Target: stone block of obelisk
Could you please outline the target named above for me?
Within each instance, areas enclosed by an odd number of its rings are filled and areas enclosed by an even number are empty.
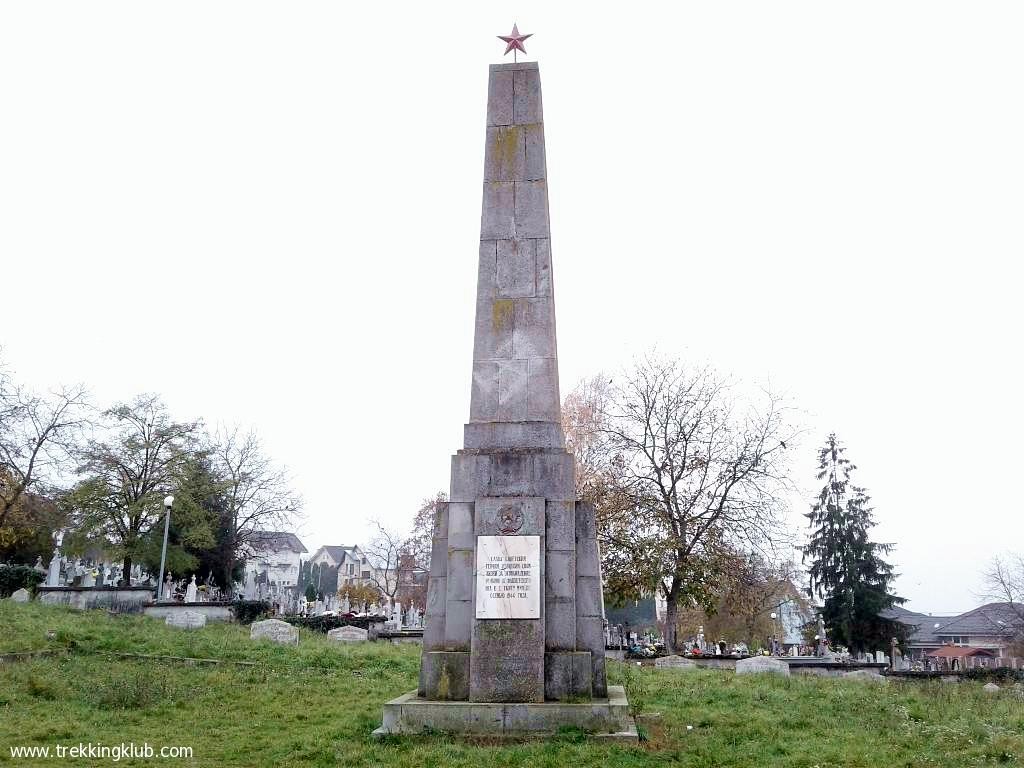
[[[450,502],[437,513],[433,539],[419,695],[430,700],[525,703],[606,697],[601,581],[593,508],[576,501],[574,461],[565,448],[561,420],[541,85],[537,63],[515,63],[490,67],[469,423],[464,426],[464,447],[452,459]]]

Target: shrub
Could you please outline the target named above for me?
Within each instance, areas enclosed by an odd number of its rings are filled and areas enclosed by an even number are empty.
[[[988,682],[1013,682],[1020,681],[1024,682],[1024,669],[1020,670],[1015,670],[1008,668],[995,668],[977,667],[973,669],[967,670],[962,675],[966,679]]]
[[[37,586],[45,580],[45,575],[35,571],[32,567],[25,565],[10,565],[0,564],[0,598],[5,598],[10,596],[16,591],[23,588],[34,593]]]
[[[302,627],[320,633],[326,633],[331,630],[344,626],[354,626],[368,630],[370,622],[369,617],[357,617],[347,618],[340,616],[327,614],[314,616],[294,616],[280,617],[285,621],[295,626]]]
[[[235,620],[242,624],[248,624],[266,617],[270,614],[271,607],[269,602],[256,600],[239,600],[234,603]]]

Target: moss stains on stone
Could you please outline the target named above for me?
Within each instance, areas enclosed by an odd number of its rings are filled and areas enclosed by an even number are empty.
[[[511,327],[513,319],[514,307],[513,299],[498,299],[493,302],[492,309],[492,322],[493,330],[497,333]]]
[[[439,677],[437,689],[437,698],[444,700],[448,700],[450,691],[450,678],[447,667],[443,668]]]
[[[500,127],[496,130],[493,150],[499,178],[508,180],[515,179],[519,150],[521,143],[521,132],[519,126]]]

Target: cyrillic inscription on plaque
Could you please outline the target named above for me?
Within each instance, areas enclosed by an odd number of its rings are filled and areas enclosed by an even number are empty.
[[[539,536],[477,536],[476,619],[540,619],[540,604],[541,592],[540,583],[541,557]]]

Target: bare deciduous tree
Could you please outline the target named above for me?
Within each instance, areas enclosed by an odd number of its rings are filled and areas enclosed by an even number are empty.
[[[578,497],[594,501],[603,493],[608,484],[602,470],[601,453],[603,445],[601,439],[602,418],[607,409],[611,395],[611,383],[604,374],[600,374],[582,382],[566,396],[562,406],[562,420],[567,448],[576,458],[576,485]]]
[[[707,368],[689,370],[678,362],[647,357],[619,381],[611,383],[607,396],[602,398],[590,473],[604,488],[605,504],[598,503],[605,575],[611,590],[620,594],[661,592],[667,603],[666,640],[670,651],[674,649],[679,606],[697,604],[711,607],[714,596],[713,584],[724,575],[736,550],[769,552],[788,538],[781,520],[789,485],[786,451],[796,432],[788,425],[780,398],[763,391],[758,400],[744,403],[734,394],[733,387]]]
[[[5,526],[26,495],[33,492],[46,494],[63,474],[68,474],[70,459],[81,437],[81,430],[87,423],[88,409],[85,390],[80,386],[62,388],[44,395],[38,394],[21,385],[15,384],[0,370],[0,529]]]
[[[1024,611],[1024,554],[1011,554],[993,558],[988,567],[982,574],[986,597],[1004,602],[1019,607]]]
[[[235,561],[258,543],[262,531],[293,531],[303,505],[302,498],[292,490],[290,477],[286,469],[276,466],[266,454],[256,432],[242,433],[238,427],[222,428],[218,429],[209,447],[213,471],[223,484],[227,520],[222,527],[224,538],[225,563],[224,584],[231,584]]]
[[[1013,635],[1011,644],[1008,650],[1010,656],[1024,656],[1024,555],[1018,553],[994,557],[983,574],[984,596],[1007,604],[1009,608],[1005,622],[1010,625],[1009,630]]]
[[[362,548],[371,568],[370,578],[375,589],[384,597],[393,602],[399,597],[404,605],[416,605],[423,608],[426,602],[426,575],[429,571],[434,533],[438,511],[447,501],[447,494],[443,491],[423,500],[414,516],[409,534],[403,535],[385,526],[378,520],[371,521],[376,531],[368,545]]]
[[[386,527],[378,520],[373,520],[372,524],[376,530],[369,544],[362,549],[370,565],[370,581],[384,597],[393,603],[404,584],[402,576],[418,568],[414,554],[417,550],[414,536],[404,536]]]
[[[447,502],[447,494],[442,491],[433,496],[423,500],[413,520],[412,531],[406,542],[406,551],[417,568],[429,571],[432,548],[432,543],[438,510]]]

